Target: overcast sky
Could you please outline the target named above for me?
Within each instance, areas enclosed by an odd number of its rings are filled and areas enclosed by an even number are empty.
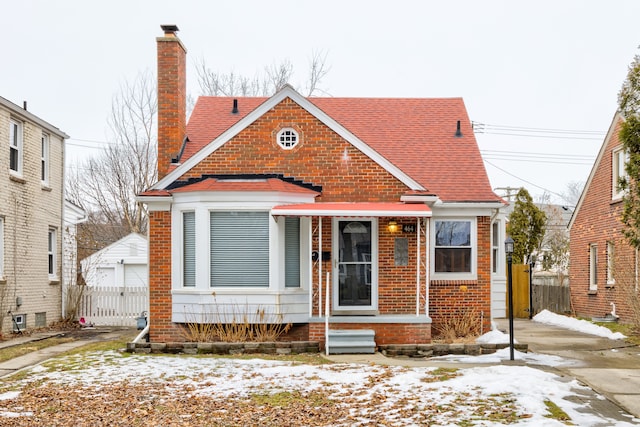
[[[74,163],[98,152],[109,137],[106,121],[113,96],[124,81],[133,81],[139,72],[156,70],[155,38],[162,35],[160,24],[178,24],[179,36],[188,49],[188,92],[198,95],[194,61],[203,59],[209,67],[222,73],[231,72],[253,76],[266,66],[289,60],[297,71],[293,86],[303,86],[312,50],[325,52],[331,69],[321,85],[330,97],[463,97],[471,120],[486,125],[477,138],[493,188],[526,186],[534,197],[548,191],[557,203],[566,203],[558,195],[566,192],[568,182],[585,182],[615,111],[617,94],[640,43],[640,0],[464,1],[300,1],[203,1],[113,0],[106,2],[59,0],[1,0],[5,36],[0,77],[0,95],[17,104],[27,101],[29,110],[69,134],[68,162]]]

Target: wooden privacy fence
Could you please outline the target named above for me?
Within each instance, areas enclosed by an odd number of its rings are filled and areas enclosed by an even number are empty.
[[[533,291],[533,298],[534,315],[545,309],[558,314],[567,314],[571,313],[571,307],[569,286],[565,286],[549,284],[540,284],[536,283],[534,278]]]
[[[545,309],[558,314],[566,314],[571,313],[571,309],[570,292],[568,284],[568,278],[564,277],[564,283],[560,285],[560,280],[557,275],[541,274],[534,274],[531,295],[533,303],[533,316]],[[512,266],[514,299],[514,318],[529,318],[529,266],[525,264],[513,264]]]
[[[103,326],[117,326],[136,327],[137,323],[136,318],[140,316],[142,312],[148,310],[148,290],[146,286],[139,286],[91,287],[87,286],[82,296],[79,309],[79,317],[83,317],[87,323]]]

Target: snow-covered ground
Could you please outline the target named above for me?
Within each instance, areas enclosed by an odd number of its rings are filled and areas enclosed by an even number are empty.
[[[416,425],[424,423],[423,417],[419,422],[416,414],[436,409],[429,421],[431,425],[454,426],[465,420],[469,425],[490,426],[516,425],[521,426],[566,426],[562,421],[549,418],[545,401],[551,401],[568,414],[574,426],[636,426],[640,420],[631,418],[627,421],[611,420],[587,408],[579,396],[593,392],[577,382],[533,367],[537,365],[553,366],[567,362],[559,357],[516,352],[516,358],[524,362],[524,366],[498,364],[509,357],[508,348],[491,355],[451,358],[461,362],[487,363],[481,367],[469,367],[462,363],[457,370],[444,372],[433,367],[405,367],[364,364],[315,364],[257,359],[243,359],[179,356],[125,355],[115,352],[80,353],[55,360],[55,368],[50,363],[33,367],[23,378],[0,386],[0,424],[9,417],[28,418],[34,414],[7,409],[4,403],[20,400],[20,390],[29,383],[53,384],[63,388],[97,387],[126,382],[130,384],[147,384],[154,388],[169,388],[176,396],[188,393],[207,396],[213,399],[239,399],[255,393],[299,392],[303,395],[316,391],[328,392],[331,399],[354,408],[363,424],[373,417],[383,417],[391,425]],[[477,415],[488,408],[513,412],[518,416],[508,422]],[[545,314],[535,321],[553,319],[556,325],[577,325],[585,331],[593,329],[564,316]],[[482,337],[485,342],[504,342],[506,335],[494,330]],[[343,425],[358,425],[348,422]]]
[[[553,313],[547,310],[544,310],[533,317],[532,321],[557,326],[576,331],[607,338],[617,340],[626,338],[626,336],[619,332],[613,332],[607,328],[595,324],[588,321],[569,317]]]

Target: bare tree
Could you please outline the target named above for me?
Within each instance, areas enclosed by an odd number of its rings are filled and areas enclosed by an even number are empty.
[[[157,109],[155,78],[149,71],[138,75],[134,82],[121,84],[120,90],[112,99],[112,107],[108,123],[111,133],[111,141],[101,154],[88,160],[71,174],[68,184],[67,197],[91,214],[87,225],[103,225],[115,233],[115,239],[132,232],[145,233],[147,225],[147,217],[141,205],[136,202],[135,196],[150,187],[156,180],[156,170],[157,154],[155,125]]]
[[[280,63],[265,67],[262,74],[257,73],[254,77],[241,76],[233,72],[224,74],[209,68],[204,60],[200,59],[196,63],[196,70],[201,94],[207,96],[269,96],[281,89],[285,84],[290,84],[294,74],[294,68],[290,60],[285,60]],[[308,80],[305,85],[306,91],[306,96],[312,96],[318,92],[326,93],[320,87],[322,80],[329,73],[329,68],[326,64],[327,54],[320,51],[314,51],[310,59]]]
[[[569,204],[568,208],[569,207],[573,209],[577,204],[582,193],[584,186],[584,182],[576,181],[572,181],[567,184],[566,191],[562,193],[563,199]]]
[[[156,125],[157,103],[155,77],[150,71],[140,73],[132,83],[123,83],[112,101],[112,107],[108,122],[111,133],[110,142],[101,154],[87,161],[75,170],[71,169],[67,177],[67,198],[88,212],[89,220],[80,226],[78,232],[78,248],[86,256],[132,232],[145,233],[147,228],[147,216],[142,205],[136,203],[135,196],[151,187],[157,178],[156,167],[157,162]],[[212,71],[202,59],[197,65],[198,81],[202,94],[217,96],[270,96],[292,80],[294,66],[288,61],[264,68],[264,73],[249,78],[235,73],[222,74]],[[314,52],[310,62],[309,79],[306,86],[309,95],[323,91],[318,87],[329,70],[326,64],[326,54]],[[188,96],[188,111],[194,105],[193,98]]]

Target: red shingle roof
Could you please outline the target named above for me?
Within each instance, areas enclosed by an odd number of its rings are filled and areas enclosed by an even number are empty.
[[[462,98],[308,98],[309,101],[429,191],[444,201],[475,202],[501,200],[492,190]],[[266,98],[238,98],[239,111],[236,115],[231,113],[234,97],[199,97],[187,127],[189,141],[180,160],[185,161],[268,99]],[[457,121],[461,123],[462,136],[455,137]]]

